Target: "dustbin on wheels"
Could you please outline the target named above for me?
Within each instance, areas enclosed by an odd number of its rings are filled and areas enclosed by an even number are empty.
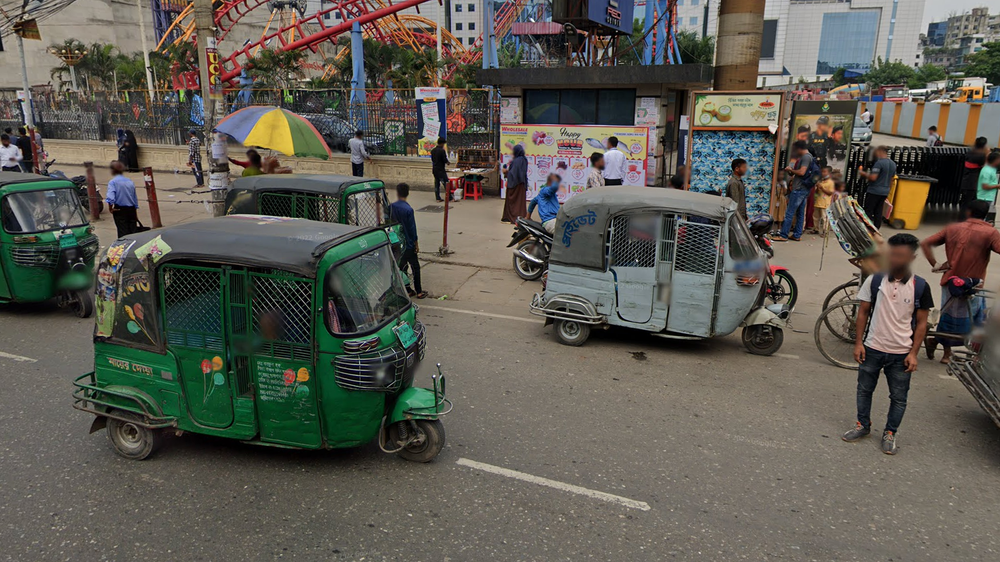
[[[937,179],[929,176],[913,175],[898,175],[888,198],[892,205],[892,210],[887,223],[895,229],[901,229],[914,230],[919,228],[923,213],[928,197],[931,184],[936,183]]]

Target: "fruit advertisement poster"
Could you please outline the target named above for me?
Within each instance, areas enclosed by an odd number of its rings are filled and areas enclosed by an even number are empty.
[[[695,94],[694,109],[692,116],[692,126],[694,130],[768,129],[769,125],[779,123],[782,92],[747,93],[729,92],[720,93],[699,93]]]
[[[619,140],[618,147],[626,157],[624,185],[646,186],[648,143],[648,128],[637,126],[501,125],[500,136],[502,154],[501,161],[504,173],[512,157],[511,152],[515,145],[521,144],[529,161],[527,199],[534,198],[550,173],[557,173],[562,179],[560,200],[564,200],[584,190],[590,166],[590,157],[594,152],[603,153],[607,151],[607,138],[614,136]],[[506,174],[502,173],[502,191],[506,192]]]

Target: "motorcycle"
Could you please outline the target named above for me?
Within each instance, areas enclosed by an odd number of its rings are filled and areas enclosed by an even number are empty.
[[[507,247],[517,246],[513,253],[513,263],[514,269],[518,276],[529,281],[539,279],[548,268],[548,261],[552,245],[552,235],[545,230],[541,223],[529,219],[517,218],[516,229]]]
[[[774,304],[786,304],[789,310],[793,309],[797,300],[798,292],[796,284],[787,267],[773,265],[769,263],[767,272],[766,285],[766,299]],[[760,248],[769,260],[773,259],[774,253],[772,242],[768,235],[773,225],[773,219],[767,213],[761,213],[750,218],[747,223],[752,235]]]
[[[68,181],[74,184],[78,196],[85,211],[89,213],[90,209],[90,200],[86,182],[86,176],[80,175],[68,177],[62,171],[56,170],[48,174],[51,178],[59,179]],[[104,203],[99,188],[96,191],[98,202],[98,207],[99,213],[104,211]],[[54,163],[53,159],[49,164]]]

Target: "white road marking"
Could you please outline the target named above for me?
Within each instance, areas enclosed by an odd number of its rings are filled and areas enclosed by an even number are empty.
[[[33,363],[38,361],[35,359],[23,356],[0,352],[0,358],[4,358],[19,362],[26,362]]]
[[[782,353],[775,353],[774,356],[789,359],[801,359],[798,355]]]
[[[958,379],[957,378],[950,375],[946,375],[938,374],[937,376],[940,378],[945,380],[958,381]]]
[[[457,459],[457,464],[466,467],[539,485],[604,501],[621,505],[625,507],[647,511],[651,509],[647,503],[619,496],[553,480],[521,472],[463,458]]]
[[[487,313],[486,312],[457,309],[445,307],[422,305],[418,305],[421,310],[433,310],[451,312],[495,318],[519,321],[533,323],[542,323],[545,321],[521,317],[507,315]]]

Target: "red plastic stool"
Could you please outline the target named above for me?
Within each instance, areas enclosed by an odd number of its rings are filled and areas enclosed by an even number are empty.
[[[463,186],[463,199],[472,198],[477,200],[483,197],[482,188],[482,182],[478,180],[465,180]]]
[[[452,200],[453,194],[456,190],[461,189],[464,179],[463,177],[458,177],[454,178],[449,178],[448,188],[448,192],[447,197]]]

